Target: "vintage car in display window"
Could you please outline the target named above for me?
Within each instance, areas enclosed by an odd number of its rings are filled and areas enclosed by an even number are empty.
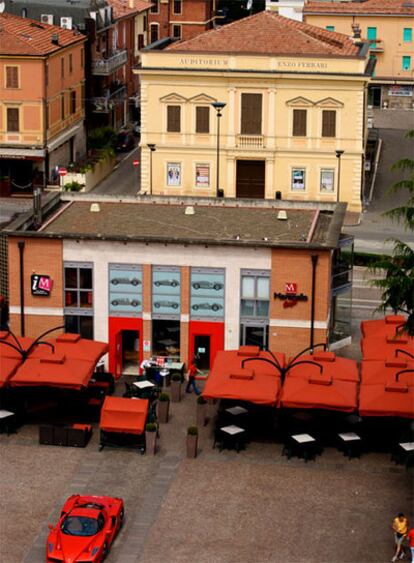
[[[176,302],[172,301],[163,300],[161,301],[155,301],[154,303],[154,307],[157,308],[161,308],[161,307],[177,309],[179,306],[180,305]]]
[[[221,290],[224,286],[224,284],[220,282],[216,282],[206,281],[200,280],[202,281],[197,281],[192,283],[193,288],[197,290],[200,289],[213,289],[217,291]]]
[[[158,287],[163,286],[169,286],[176,287],[179,285],[179,281],[175,279],[164,279],[162,280],[158,280],[154,281],[154,285]]]
[[[128,306],[137,307],[139,306],[141,302],[139,300],[126,298],[120,298],[116,299],[113,299],[111,302],[112,305],[116,307],[117,306]]]
[[[116,285],[124,284],[126,285],[130,285],[137,286],[142,283],[141,282],[138,278],[132,278],[132,279],[124,277],[120,277],[118,278],[114,278],[111,280],[111,284]]]
[[[223,306],[219,304],[215,303],[209,303],[205,302],[207,303],[200,303],[192,305],[192,309],[196,311],[197,310],[201,309],[206,310],[210,310],[217,311],[224,308],[223,307]]]

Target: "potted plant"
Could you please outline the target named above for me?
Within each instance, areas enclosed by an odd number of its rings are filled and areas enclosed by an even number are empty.
[[[187,449],[187,458],[197,458],[198,434],[198,430],[197,426],[189,426],[187,430],[186,451]]]
[[[145,453],[151,455],[155,455],[156,451],[157,424],[153,422],[151,422],[146,424],[145,431]]]
[[[204,398],[204,397],[200,395],[197,399],[196,423],[198,427],[203,426],[206,424],[207,409],[207,402]]]
[[[157,412],[158,410],[158,419],[160,423],[167,423],[169,418],[169,411],[170,397],[168,393],[161,393],[158,399]]]
[[[181,400],[181,375],[176,372],[172,374],[171,379],[171,401],[175,403],[176,402],[180,402]]]

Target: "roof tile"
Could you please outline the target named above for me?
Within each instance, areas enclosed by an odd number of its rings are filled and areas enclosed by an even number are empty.
[[[414,2],[411,0],[367,0],[363,2],[310,2],[306,3],[303,10],[304,14],[310,14],[314,13],[323,14],[332,14],[345,15],[362,14],[371,16],[377,14],[404,15],[414,15]]]

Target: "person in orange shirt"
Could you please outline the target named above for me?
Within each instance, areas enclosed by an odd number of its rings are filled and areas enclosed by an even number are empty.
[[[408,530],[408,521],[403,513],[399,513],[396,518],[394,518],[392,526],[394,534],[396,549],[394,556],[392,559],[393,562],[397,561],[397,559],[403,559],[405,556],[405,551],[403,545],[404,538],[407,536]]]

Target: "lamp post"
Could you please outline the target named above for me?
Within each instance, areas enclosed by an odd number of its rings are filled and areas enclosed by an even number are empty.
[[[341,164],[341,156],[343,155],[344,151],[345,150],[336,150],[335,153],[338,160],[338,165],[337,169],[338,173],[337,184],[337,202],[339,202],[340,196],[340,184]]]
[[[226,105],[226,103],[220,102],[214,102],[210,105],[216,110],[217,114],[217,151],[216,174],[216,197],[219,197],[219,190],[220,192],[219,183],[219,171],[220,149],[220,119],[222,115],[221,111]]]
[[[149,192],[151,196],[152,194],[152,154],[156,149],[156,145],[153,143],[148,143],[147,146],[149,148],[150,152],[150,188]]]

